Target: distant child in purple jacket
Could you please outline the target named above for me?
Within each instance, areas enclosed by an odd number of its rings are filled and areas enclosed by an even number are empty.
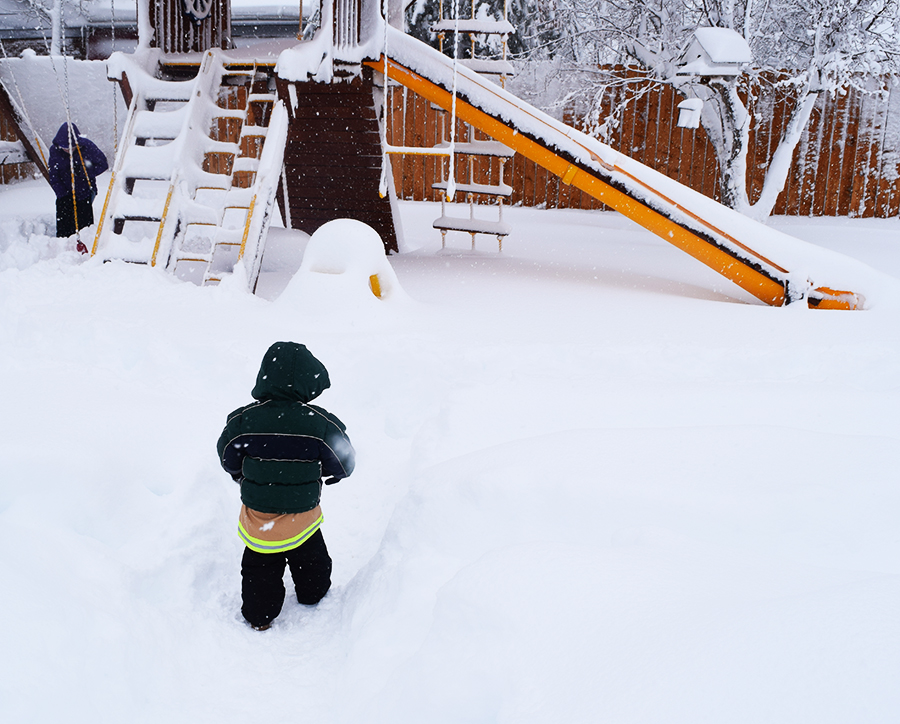
[[[69,124],[65,123],[60,126],[49,152],[49,181],[57,197],[57,237],[69,237],[80,229],[93,224],[93,212],[91,203],[97,192],[96,177],[108,169],[108,163],[106,157],[95,144],[79,133],[77,126],[73,124],[69,133]],[[79,242],[79,250],[86,251],[85,247]]]

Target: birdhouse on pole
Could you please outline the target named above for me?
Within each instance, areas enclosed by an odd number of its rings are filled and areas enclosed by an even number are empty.
[[[684,128],[695,129],[699,127],[703,102],[700,98],[690,98],[678,104],[679,114],[676,126]]]
[[[676,76],[725,77],[733,77],[741,74],[746,66],[752,62],[752,52],[746,40],[737,32],[729,28],[705,27],[696,29],[692,37],[676,65]]]

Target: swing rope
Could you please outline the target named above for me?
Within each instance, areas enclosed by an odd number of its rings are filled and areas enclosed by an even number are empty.
[[[116,157],[118,154],[118,97],[116,83],[111,84],[112,92],[113,106],[114,128],[114,150]],[[111,40],[110,55],[115,52],[116,37],[115,32],[115,26],[116,22],[115,13],[115,0],[110,0],[111,16]]]
[[[71,182],[73,211],[77,240],[76,248],[84,254],[87,250],[81,239],[78,218],[74,157],[73,139],[81,157],[80,148],[77,143],[77,138],[74,138],[75,134],[70,115],[68,102],[69,94],[69,90],[68,69],[65,55],[63,55],[63,66],[65,82],[65,96],[64,103],[66,111],[68,147]],[[82,167],[87,177],[87,171],[82,157]]]
[[[457,121],[456,116],[457,92],[459,41],[459,0],[453,0],[454,24],[453,80],[452,87],[450,140],[449,149],[449,167],[446,197],[448,201],[452,201],[455,195],[456,186],[455,171],[455,142]]]
[[[456,186],[453,170],[454,166],[455,142],[456,106],[458,63],[458,0],[454,0],[454,8],[457,12],[453,65],[450,144],[448,148],[426,148],[411,146],[400,146],[389,144],[387,138],[387,129],[390,123],[390,106],[388,102],[389,90],[388,63],[388,0],[382,0],[382,7],[384,31],[383,44],[383,76],[382,115],[383,122],[381,132],[383,156],[379,193],[382,198],[387,194],[387,178],[389,163],[389,154],[411,154],[449,157],[450,169],[446,199],[452,201]],[[443,6],[441,2],[441,14]]]
[[[387,130],[389,123],[389,107],[388,98],[389,92],[388,65],[388,0],[382,0],[382,7],[384,31],[383,38],[383,60],[384,64],[383,71],[382,116],[383,120],[382,127],[382,165],[379,186],[379,196],[383,198],[388,194],[387,180],[388,168],[390,164],[388,153]]]
[[[78,223],[77,204],[75,188],[74,150],[77,149],[84,174],[90,187],[90,180],[79,143],[75,134],[70,112],[67,56],[62,54],[65,85],[65,92],[60,81],[59,73],[53,55],[49,54],[49,58],[51,66],[54,72],[58,93],[65,109],[67,129],[68,147],[71,183],[72,188],[73,213],[75,224],[77,240],[76,249],[82,253],[88,253],[87,246],[83,243]],[[43,29],[41,26],[41,35],[50,54],[50,47]],[[73,139],[75,148],[73,149]]]

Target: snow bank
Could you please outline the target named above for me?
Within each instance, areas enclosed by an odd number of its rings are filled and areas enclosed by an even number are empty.
[[[279,298],[279,305],[321,310],[374,308],[385,304],[394,305],[408,301],[386,256],[382,240],[376,231],[364,223],[350,219],[337,219],[322,225],[309,239],[298,272]]]
[[[77,239],[56,239],[55,196],[49,185],[43,179],[24,181],[4,189],[2,193],[2,208],[0,212],[0,272],[6,269],[25,269],[42,261],[47,261],[54,266],[70,266],[83,261],[83,255],[76,250]],[[85,240],[92,238],[91,229],[87,229],[81,233]]]
[[[1,524],[7,541],[0,559],[0,600],[6,656],[0,658],[0,708],[8,721],[115,722],[297,720],[332,722],[797,722],[893,724],[900,709],[900,551],[896,467],[900,309],[885,305],[863,314],[770,308],[757,303],[698,263],[615,214],[508,209],[512,234],[501,253],[471,252],[465,239],[441,252],[440,234],[430,227],[440,205],[403,203],[410,252],[389,258],[410,304],[373,297],[363,276],[382,262],[368,232],[344,236],[372,253],[371,262],[335,275],[304,269],[274,304],[229,285],[201,289],[155,269],[118,262],[63,265],[61,257],[0,272]],[[359,456],[354,476],[323,490],[324,534],[335,562],[333,590],[314,610],[289,601],[271,631],[256,633],[239,619],[238,488],[216,463],[215,442],[229,412],[247,402],[264,350],[281,338],[303,342],[328,366],[332,383],[320,403],[345,421]],[[900,276],[896,220],[792,228]],[[0,224],[17,216],[8,196],[24,183],[0,194]],[[314,278],[321,301],[301,291]],[[298,235],[277,234],[288,247]]]

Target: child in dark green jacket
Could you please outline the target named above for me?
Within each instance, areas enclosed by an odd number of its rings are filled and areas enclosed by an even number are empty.
[[[320,528],[323,518],[319,502],[323,484],[334,484],[353,472],[355,454],[342,422],[335,416],[310,403],[331,385],[325,366],[302,345],[291,342],[274,343],[265,354],[252,395],[257,401],[232,412],[217,444],[221,465],[241,486],[242,506],[239,519],[239,534],[246,546],[242,561],[242,613],[253,629],[266,630],[281,611],[285,593],[282,579],[286,563],[290,568],[298,601],[309,606],[318,603],[330,588],[332,563]]]

